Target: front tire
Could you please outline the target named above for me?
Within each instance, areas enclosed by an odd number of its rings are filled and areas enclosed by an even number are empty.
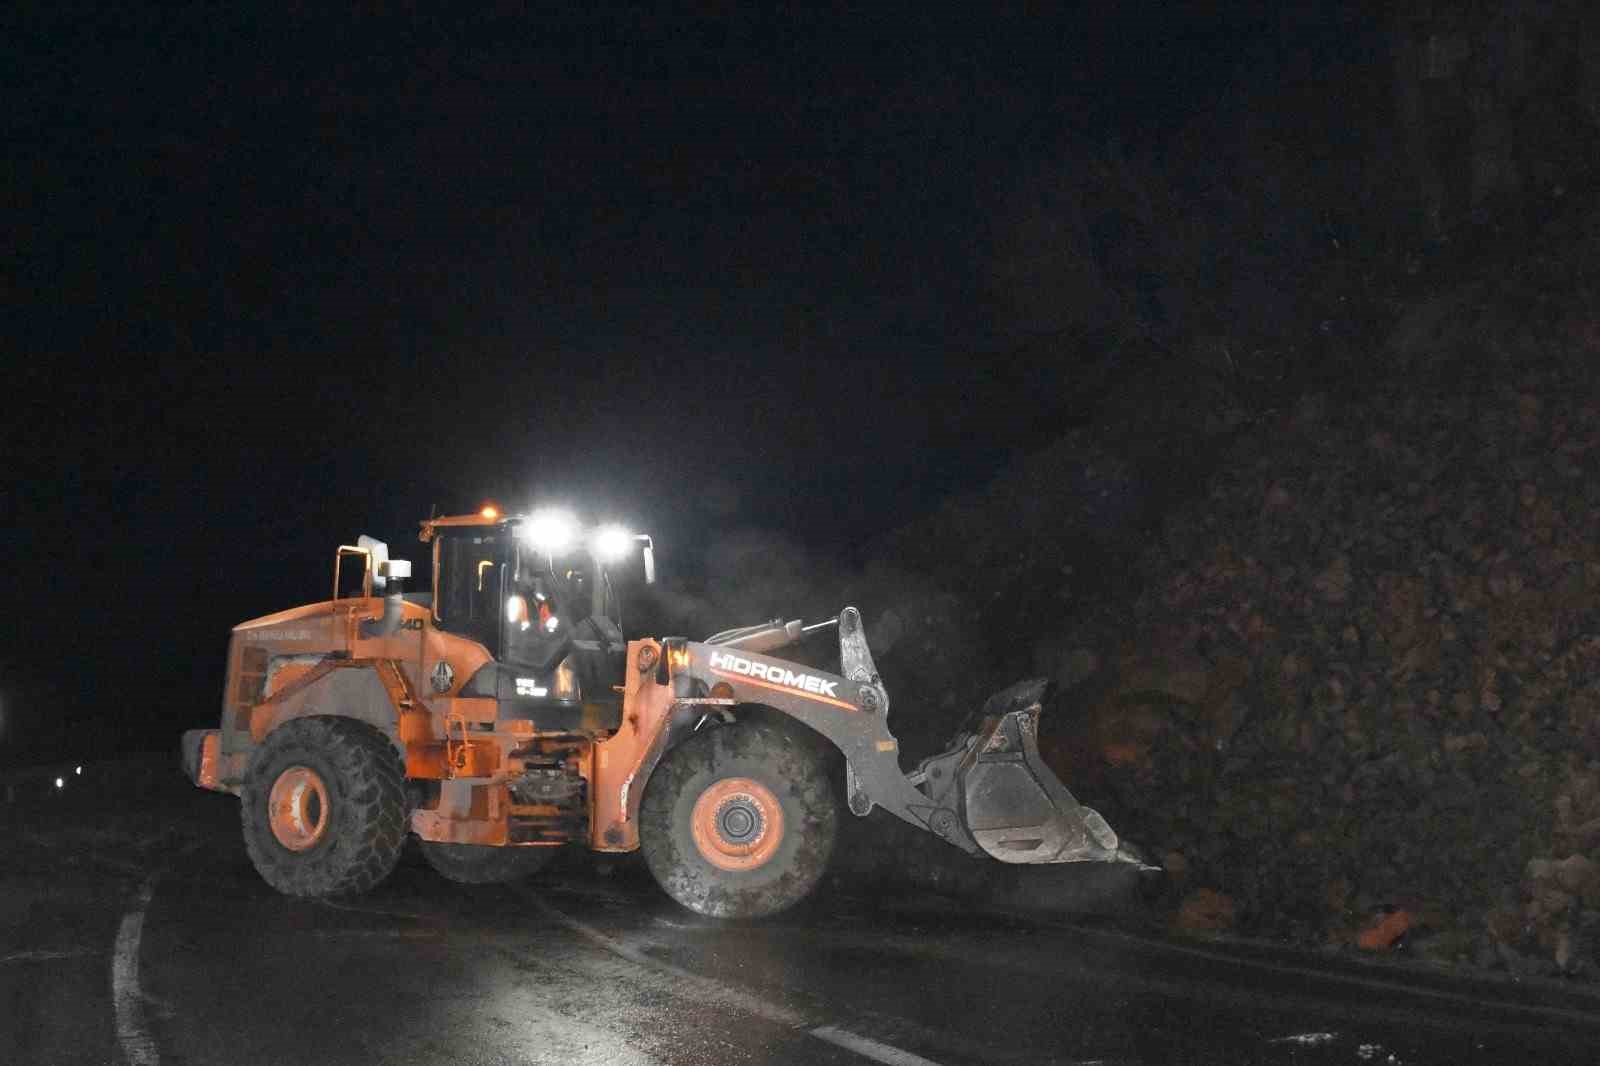
[[[510,882],[533,875],[548,865],[557,850],[555,846],[519,847],[488,846],[421,841],[422,855],[433,869],[449,880],[464,884],[490,884]]]
[[[668,754],[648,782],[640,813],[641,847],[650,870],[663,889],[683,906],[703,915],[724,918],[760,918],[789,908],[811,893],[827,868],[837,833],[837,807],[818,744],[811,737],[764,722],[746,722],[696,735]]]
[[[272,887],[290,896],[319,897],[365,893],[393,872],[405,839],[405,805],[401,764],[390,741],[370,726],[350,719],[315,717],[292,720],[272,731],[253,756],[241,792],[241,813],[245,846],[255,868]]]

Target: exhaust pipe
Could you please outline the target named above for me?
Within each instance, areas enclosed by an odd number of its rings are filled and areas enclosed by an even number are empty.
[[[403,619],[403,581],[410,577],[410,561],[387,559],[379,564],[380,576],[385,579],[386,592],[383,612],[380,618],[363,620],[360,627],[362,636],[367,639],[388,637],[397,631]]]

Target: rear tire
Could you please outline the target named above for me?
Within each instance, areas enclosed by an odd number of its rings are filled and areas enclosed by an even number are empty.
[[[650,870],[663,889],[683,906],[703,915],[725,918],[752,918],[776,914],[809,896],[827,868],[837,833],[838,811],[820,745],[812,737],[765,722],[747,722],[698,734],[668,754],[649,780],[640,813],[641,847]]]
[[[547,866],[558,849],[554,846],[522,847],[505,847],[421,841],[422,855],[434,870],[449,880],[464,884],[489,884],[510,882],[533,875]]]
[[[398,861],[406,835],[402,768],[391,741],[370,726],[347,718],[315,717],[292,720],[273,731],[254,754],[241,791],[241,814],[245,846],[255,868],[272,887],[290,896],[313,897],[356,894],[368,891],[389,876]]]

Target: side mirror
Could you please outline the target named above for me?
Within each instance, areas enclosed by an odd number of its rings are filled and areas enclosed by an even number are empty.
[[[386,543],[362,533],[357,540],[357,547],[366,553],[368,571],[371,577],[373,590],[382,591],[385,585],[387,576],[384,570],[385,564],[388,560],[388,547]]]

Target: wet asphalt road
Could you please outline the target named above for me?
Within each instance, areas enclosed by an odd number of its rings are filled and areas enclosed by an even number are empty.
[[[834,883],[803,909],[764,923],[733,925],[700,920],[664,898],[633,862],[598,870],[584,857],[520,886],[459,887],[438,877],[413,854],[377,893],[355,900],[307,904],[276,895],[255,876],[237,839],[235,800],[176,789],[163,771],[141,781],[81,785],[73,797],[30,788],[0,814],[0,1063],[266,1064],[721,1063],[1106,1063],[1588,1063],[1600,1060],[1600,999],[1579,990],[1465,982],[1416,971],[1341,964],[1280,952],[1167,941],[1108,925],[966,913],[951,902]],[[107,798],[133,793],[145,801],[108,807]]]

